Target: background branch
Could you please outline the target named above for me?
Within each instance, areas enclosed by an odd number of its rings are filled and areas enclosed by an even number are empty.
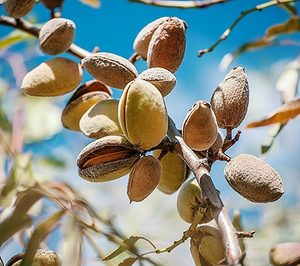
[[[236,231],[232,223],[220,197],[218,192],[213,183],[209,174],[210,168],[208,164],[206,159],[199,159],[197,156],[185,143],[176,127],[174,122],[169,118],[169,128],[168,135],[172,141],[176,142],[175,146],[174,151],[184,159],[189,168],[193,171],[200,186],[204,197],[212,210],[213,216],[220,230],[222,236],[223,242],[226,252],[226,259],[227,265],[237,266],[238,265],[242,265],[243,255],[239,246],[239,243]]]
[[[277,5],[289,3],[298,1],[296,0],[272,0],[256,6],[255,7],[241,12],[238,18],[232,23],[230,27],[225,30],[224,32],[215,43],[208,48],[204,49],[198,51],[198,56],[200,57],[209,52],[213,51],[221,42],[225,41],[232,31],[242,19],[243,19],[248,15],[252,13],[257,11],[261,11],[267,8]]]

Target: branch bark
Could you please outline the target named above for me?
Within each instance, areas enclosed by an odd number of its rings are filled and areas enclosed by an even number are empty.
[[[30,34],[37,38],[38,38],[40,29],[34,25],[24,19],[20,18],[21,19],[16,19],[9,17],[1,15],[0,18],[0,25],[8,26],[17,29],[21,30]],[[83,59],[85,57],[90,55],[91,53],[88,51],[80,47],[73,43],[67,52],[79,58],[79,59]]]
[[[204,197],[211,208],[212,208],[214,219],[217,224],[222,236],[223,242],[226,252],[226,259],[227,265],[234,266],[242,265],[243,255],[241,250],[239,244],[237,233],[230,219],[226,209],[220,197],[218,192],[213,183],[209,173],[210,169],[206,159],[199,159],[195,153],[185,143],[171,118],[169,118],[169,127],[168,136],[172,142],[175,142],[174,152],[184,159],[189,168],[193,171],[200,186]]]

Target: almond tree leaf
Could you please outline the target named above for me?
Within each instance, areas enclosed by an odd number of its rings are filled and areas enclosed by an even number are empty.
[[[129,257],[131,258],[126,258],[124,261],[119,264],[119,266],[130,266],[134,264],[138,259],[139,258],[133,257]]]
[[[83,233],[81,228],[73,215],[68,215],[68,218],[64,226],[63,251],[64,256],[63,257],[63,265],[67,265],[80,266],[82,261],[82,239]]]
[[[267,117],[264,119],[250,123],[245,127],[248,128],[252,128],[264,126],[273,124],[278,123],[286,123],[289,119],[293,119],[294,118],[298,115],[300,114],[300,99],[298,98],[296,99],[288,102],[283,105],[279,108],[273,112]]]
[[[81,2],[94,8],[98,8],[102,5],[101,4],[100,0],[80,0]]]
[[[272,127],[268,134],[268,138],[265,142],[265,144],[261,145],[261,154],[266,154],[270,149],[273,145],[276,138],[284,127],[285,127],[286,123],[284,124],[277,124]]]
[[[65,213],[65,210],[60,210],[49,217],[39,224],[34,231],[29,241],[23,258],[21,262],[20,266],[26,266],[31,265],[37,250],[39,248],[40,244],[47,236],[56,225]]]
[[[38,190],[33,189],[29,189],[19,194],[14,207],[10,208],[6,208],[6,212],[1,213],[0,220],[0,246],[12,236],[17,232],[32,223],[30,216],[26,214],[32,206],[39,200],[41,199],[42,195]]]
[[[284,34],[294,33],[295,32],[300,31],[300,17],[296,16],[293,17],[288,20],[288,21],[281,24],[278,24],[269,28],[265,34],[266,38],[273,38],[279,35]]]
[[[235,210],[234,213],[233,220],[232,218],[232,223],[234,227],[236,230],[237,231],[244,231],[244,228],[241,221],[241,216],[239,211]],[[245,250],[245,242],[243,237],[239,238],[239,244],[241,248],[242,252],[245,252],[246,248]]]
[[[14,30],[7,35],[0,39],[0,49],[3,49],[18,43],[20,42],[29,40],[34,39],[34,36],[31,35],[23,31],[18,30]]]
[[[295,2],[292,2],[288,3],[282,3],[278,6],[282,8],[291,14],[291,15],[296,16],[298,12],[297,11],[296,7]]]
[[[279,77],[275,85],[276,90],[280,93],[282,102],[285,103],[294,99],[296,94],[299,81],[300,71],[300,58],[290,62],[284,69],[280,76]]]

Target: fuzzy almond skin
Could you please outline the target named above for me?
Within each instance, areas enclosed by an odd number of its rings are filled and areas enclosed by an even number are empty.
[[[213,112],[209,103],[205,101],[197,101],[186,116],[183,126],[183,138],[187,145],[194,150],[199,151],[207,150],[213,145],[217,138],[218,134],[218,130],[217,125],[216,118]]]
[[[36,254],[34,258],[31,266],[61,266],[62,264],[62,260],[60,255],[59,254],[55,252],[50,250],[46,250],[38,249]],[[23,257],[24,253],[21,253],[16,255],[9,260],[6,265],[9,266],[17,266],[21,265],[21,261]]]
[[[79,64],[71,60],[64,58],[55,58],[41,64],[26,74],[22,82],[21,89],[25,94],[33,96],[40,96],[44,97],[53,96],[57,96],[65,94],[73,90],[80,84],[82,77],[82,69]]]
[[[20,18],[24,16],[30,12],[33,8],[35,3],[35,0],[6,0],[3,4],[4,8],[9,16],[15,18]]]
[[[268,202],[272,202],[276,200],[282,196],[284,192],[283,189],[283,184],[281,178],[277,172],[268,164],[262,160],[252,155],[246,154],[241,154],[231,160],[226,166],[224,170],[225,177],[228,182],[235,191],[236,191],[242,196],[250,201],[259,203]]]
[[[80,131],[79,122],[83,115],[93,106],[99,102],[110,98],[110,96],[104,92],[94,91],[95,92],[90,92],[82,95],[74,100],[68,103],[63,110],[61,120],[64,127],[68,129],[76,131]]]
[[[249,101],[249,89],[248,84],[247,77],[243,68],[241,67],[235,67],[228,73],[223,81],[219,85],[216,89],[211,99],[211,103],[212,107],[217,119],[218,125],[221,128],[235,128],[239,126],[244,119],[247,112]]]
[[[54,55],[67,51],[70,47],[73,42],[76,27],[74,22],[68,19],[60,18],[53,18],[44,24],[40,31],[39,36],[39,40],[40,48],[45,54]]]
[[[170,152],[169,151],[166,155],[165,154],[161,160],[160,160],[162,168],[162,174],[157,187],[159,190],[166,194],[171,194],[177,191],[185,180],[187,173],[187,167],[185,163],[179,156],[174,153]],[[154,157],[159,158],[160,154],[161,154],[161,150],[156,150],[152,153]]]
[[[122,135],[123,133],[118,120],[118,107],[119,101],[114,99],[109,99],[99,102],[93,106],[84,114],[80,120],[80,129],[87,137],[94,138],[99,138],[110,135]]]
[[[167,110],[162,96],[155,86],[148,82],[138,79],[128,84],[124,90],[119,103],[118,112],[118,118],[122,130],[127,139],[133,144],[144,150],[148,150],[159,144],[166,135],[168,127],[168,119]]]
[[[136,52],[145,60],[147,59],[147,55],[149,44],[153,35],[155,31],[158,27],[160,25],[168,19],[168,17],[163,17],[159,18],[146,25],[143,29],[141,29],[134,41],[133,47]]]
[[[295,265],[299,265],[300,263],[300,243],[294,242],[286,242],[282,243],[279,243],[272,246],[269,253],[269,259],[271,264],[277,266]]]
[[[172,91],[176,84],[176,77],[169,71],[163,68],[157,68],[159,67],[155,68],[151,68],[144,71],[138,76],[138,79],[141,79],[149,82],[155,86],[161,93],[164,98],[167,95]]]
[[[129,175],[128,185],[127,192],[130,202],[139,202],[143,200],[151,194],[157,186],[159,182],[161,175],[161,165],[159,160],[152,156],[145,156],[140,159],[133,167]]]
[[[166,69],[173,73],[178,69],[183,59],[185,51],[186,44],[186,40],[185,35],[186,26],[185,22],[175,17],[171,17],[159,26],[154,33],[151,39],[148,50],[147,58],[148,68],[161,67]]]
[[[62,5],[64,1],[65,0],[41,0],[41,1],[48,9],[52,9],[62,6]]]
[[[138,76],[138,73],[135,67],[131,62],[124,58],[115,54],[110,53],[100,52],[101,53],[96,53],[89,56],[83,59],[82,62],[83,67],[96,79],[106,85],[109,86],[120,89],[124,89],[127,84]]]
[[[192,223],[195,216],[198,211],[197,207],[198,207],[205,202],[202,196],[202,192],[198,184],[196,179],[191,179],[184,183],[180,190],[178,194],[177,201],[177,210],[179,215],[184,221],[188,223]],[[202,219],[201,219],[200,223],[205,223],[211,221],[213,218],[210,212],[210,210],[207,210],[203,215]]]
[[[218,135],[216,140],[212,146],[210,148],[213,152],[214,153],[218,152],[221,147],[222,149],[222,147],[224,143],[224,139],[223,134],[219,131],[218,130]]]

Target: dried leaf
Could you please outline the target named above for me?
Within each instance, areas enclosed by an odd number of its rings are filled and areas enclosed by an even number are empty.
[[[119,264],[119,266],[130,266],[134,264],[138,259],[139,258],[131,257],[130,258],[126,258],[124,261]]]
[[[82,232],[81,228],[73,215],[68,215],[68,218],[65,224],[64,229],[63,251],[64,256],[63,257],[63,265],[67,265],[80,266],[82,261]]]
[[[81,2],[94,8],[99,8],[101,4],[100,0],[80,0]]]
[[[290,62],[284,69],[280,76],[279,77],[275,85],[277,91],[280,93],[282,102],[285,103],[294,99],[296,94],[299,80],[300,70],[300,58]]]
[[[128,239],[124,240],[122,244],[113,252],[109,255],[102,259],[105,261],[106,261],[110,260],[124,252],[133,248],[136,242],[140,239],[147,241],[155,250],[156,248],[152,242],[147,239],[143,237],[134,236],[130,236]]]
[[[264,119],[257,121],[251,123],[247,125],[247,128],[252,128],[264,126],[273,124],[278,123],[286,123],[289,119],[293,119],[294,118],[300,114],[300,99],[298,98],[296,99],[288,102],[283,105],[279,108],[273,112],[267,117]]]
[[[31,265],[37,250],[39,248],[40,244],[47,236],[50,232],[54,228],[61,218],[65,213],[65,210],[60,210],[49,217],[39,224],[34,231],[28,243],[24,256],[20,265],[21,266],[26,266]]]
[[[244,230],[241,220],[241,216],[239,211],[235,210],[234,213],[233,219],[232,222],[233,225],[237,232],[238,231],[244,231]],[[245,242],[243,237],[241,238],[239,238],[239,244],[241,248],[242,251],[245,252]]]
[[[294,33],[295,32],[300,31],[300,17],[296,16],[290,18],[287,22],[270,27],[265,34],[266,38],[273,38],[279,35],[284,34]]]
[[[281,7],[292,15],[295,16],[297,15],[297,11],[296,7],[295,2],[292,2],[288,3],[282,3],[278,6]]]
[[[275,124],[271,129],[268,134],[268,138],[265,142],[266,144],[261,145],[261,154],[264,154],[268,152],[273,145],[276,138],[284,127],[285,127],[286,124]]]
[[[15,30],[10,33],[2,38],[1,37],[0,44],[0,49],[3,49],[18,43],[24,41],[31,40],[29,39],[34,39],[34,36],[31,35],[23,31],[17,30]]]

